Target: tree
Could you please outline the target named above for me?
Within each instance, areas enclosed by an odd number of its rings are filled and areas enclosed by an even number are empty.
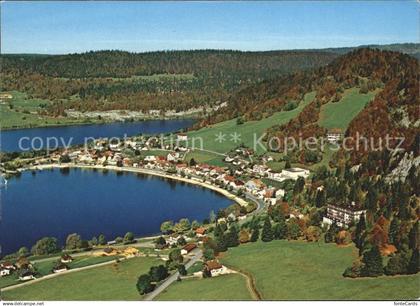
[[[302,192],[304,188],[305,183],[304,178],[299,176],[295,183],[293,190],[293,194],[297,195],[298,194]]]
[[[213,248],[205,247],[203,252],[203,256],[206,261],[213,260],[215,257],[214,250],[212,249]]]
[[[193,159],[195,158],[191,158],[189,162],[189,166],[192,167],[196,166],[197,164],[197,162]]]
[[[397,237],[399,229],[399,223],[397,218],[395,217],[394,217],[391,222],[389,230],[388,238],[390,243],[395,245],[397,241]]]
[[[316,197],[315,204],[317,208],[320,208],[324,206],[326,200],[325,199],[325,194],[324,190],[319,190],[316,195]]]
[[[400,253],[393,254],[391,258],[389,260],[387,265],[384,270],[385,274],[388,275],[406,274],[409,264],[410,259],[406,252],[398,252]]]
[[[251,242],[255,242],[259,239],[260,233],[260,231],[258,227],[255,227],[252,231],[251,237],[250,240]]]
[[[305,233],[305,237],[307,241],[311,242],[318,241],[320,238],[322,232],[320,228],[317,226],[310,226],[306,229]]]
[[[223,252],[227,251],[227,244],[226,237],[225,237],[223,225],[219,223],[219,224],[216,225],[214,232],[214,236],[217,247],[216,248],[217,252]]]
[[[169,254],[169,261],[171,262],[178,263],[182,263],[183,261],[183,256],[181,254],[181,250],[179,249],[173,249]]]
[[[250,235],[248,231],[244,229],[242,229],[239,234],[239,241],[241,244],[246,243],[250,241]]]
[[[285,169],[290,169],[291,168],[291,164],[289,160],[287,160],[285,164],[285,168],[284,166]]]
[[[360,217],[360,219],[356,227],[354,240],[356,247],[360,249],[363,244],[363,233],[366,229],[366,224],[364,215],[363,213]]]
[[[98,244],[101,245],[106,245],[107,241],[106,240],[105,235],[101,234],[98,236]]]
[[[19,252],[17,252],[19,256],[25,256],[29,254],[29,250],[25,247],[21,247],[18,251]]]
[[[160,229],[160,230],[163,234],[167,234],[172,232],[173,231],[173,227],[174,227],[173,221],[168,220],[170,221],[165,221],[161,224]]]
[[[294,240],[298,239],[301,235],[302,234],[301,229],[298,223],[297,222],[296,218],[291,218],[293,219],[290,219],[287,225],[288,237],[293,240]]]
[[[324,240],[326,243],[330,243],[335,242],[335,238],[336,236],[339,231],[339,229],[335,223],[332,223],[329,227],[324,236]]]
[[[124,237],[124,242],[126,243],[130,243],[134,241],[134,234],[131,232],[127,232]]]
[[[70,250],[74,249],[78,249],[81,248],[81,243],[82,241],[81,236],[75,233],[74,233],[67,235],[66,244],[66,249]]]
[[[150,281],[153,282],[158,282],[168,277],[169,275],[168,270],[165,266],[161,265],[157,266],[152,266],[149,271]]]
[[[178,270],[179,274],[183,276],[187,275],[187,271],[185,267],[186,266],[182,264],[178,266]]]
[[[216,215],[214,211],[212,210],[211,210],[209,215],[209,219],[210,223],[214,223],[216,220]]]
[[[196,220],[193,220],[191,224],[191,228],[194,230],[195,230],[200,227],[200,223]]]
[[[420,270],[419,251],[419,249],[417,249],[412,251],[412,255],[407,269],[407,273],[410,274],[415,274],[419,272]]]
[[[349,267],[344,271],[343,276],[353,278],[360,277],[361,273],[362,265],[360,261],[361,260],[358,260],[354,261],[351,267]]]
[[[182,218],[184,219],[180,219],[178,223],[176,223],[173,229],[174,231],[179,233],[181,232],[185,232],[189,230],[190,230],[191,226],[190,221],[186,218]]]
[[[383,263],[381,255],[379,249],[375,244],[369,251],[365,252],[363,256],[362,261],[364,265],[361,272],[362,272],[362,276],[376,277],[382,275],[384,271],[383,270]]]
[[[57,252],[60,250],[57,243],[57,239],[52,237],[44,237],[36,242],[34,246],[32,248],[31,253],[35,255],[43,255],[52,254]]]
[[[279,239],[283,239],[287,238],[288,232],[287,225],[285,221],[285,218],[281,218],[278,223],[275,224],[274,229],[274,238],[278,240]]]
[[[178,238],[177,242],[178,246],[183,246],[187,244],[187,242],[183,236],[179,237],[181,238]]]
[[[136,287],[140,295],[143,295],[153,291],[154,287],[151,283],[151,279],[149,275],[148,274],[144,274],[139,277],[137,282]]]
[[[414,251],[415,250],[419,248],[419,238],[418,227],[419,225],[418,220],[413,226],[409,233],[409,248]]]
[[[239,230],[236,225],[237,224],[232,224],[229,230],[225,236],[226,238],[226,246],[229,247],[235,247],[239,245],[240,244],[239,239]]]
[[[164,248],[166,245],[167,244],[165,239],[162,236],[158,237],[155,241],[155,247],[158,249]]]
[[[264,242],[268,242],[273,240],[274,239],[274,235],[269,217],[267,216],[264,222],[264,223],[261,236],[261,240]]]
[[[92,246],[94,246],[98,245],[98,240],[94,235],[90,241],[90,245]]]

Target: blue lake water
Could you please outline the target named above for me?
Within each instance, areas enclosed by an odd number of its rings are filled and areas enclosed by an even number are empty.
[[[39,171],[34,175],[30,172],[25,172],[18,178],[10,179],[7,186],[0,189],[1,220],[0,225],[0,244],[4,255],[15,251],[22,246],[30,247],[39,239],[46,236],[54,236],[63,244],[68,234],[76,232],[86,240],[103,233],[108,241],[123,235],[130,230],[140,236],[158,233],[162,222],[166,220],[178,220],[185,217],[201,221],[209,216],[211,210],[217,212],[220,208],[227,207],[232,201],[213,191],[201,187],[156,177],[122,172],[118,174],[112,171],[105,174],[100,171],[73,169],[64,175],[59,169]]]
[[[194,121],[190,119],[183,119],[181,120],[154,120],[134,122],[112,123],[104,124],[82,125],[25,129],[1,131],[0,136],[0,151],[8,152],[15,151],[24,151],[33,143],[36,150],[42,143],[45,149],[47,143],[47,139],[53,137],[58,139],[58,144],[63,147],[63,140],[66,145],[71,140],[71,145],[79,144],[83,144],[87,137],[99,138],[102,137],[123,137],[124,135],[131,136],[140,134],[156,134],[174,132],[192,126]],[[55,140],[51,138],[50,143],[50,147],[56,145]],[[19,141],[21,138],[21,144],[23,149],[19,148]]]

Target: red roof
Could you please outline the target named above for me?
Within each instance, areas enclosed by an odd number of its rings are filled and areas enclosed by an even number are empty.
[[[206,233],[206,228],[200,227],[198,228],[194,231],[198,234],[202,235]]]
[[[208,271],[209,271],[222,268],[222,265],[216,260],[210,260],[212,261],[207,261],[206,263],[206,267]]]
[[[193,243],[188,243],[190,244],[186,244],[183,248],[183,250],[184,250],[188,252],[189,252],[196,248],[197,246],[197,245]]]
[[[226,175],[225,174],[224,179],[228,181],[233,182],[235,181],[235,178],[232,176]]]

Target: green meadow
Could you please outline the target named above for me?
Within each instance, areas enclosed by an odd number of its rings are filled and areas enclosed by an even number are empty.
[[[138,300],[142,298],[137,291],[136,286],[137,278],[142,274],[147,273],[150,267],[154,265],[162,264],[161,260],[149,257],[139,257],[101,267],[81,271],[62,275],[14,289],[2,292],[2,298],[5,300],[44,300],[48,301],[53,300],[97,300],[101,301],[106,300]]]
[[[250,273],[254,277],[257,288],[264,300],[402,300],[417,299],[420,295],[419,291],[420,283],[420,275],[388,277],[348,279],[343,277],[342,274],[346,267],[350,266],[358,251],[353,246],[339,247],[334,244],[316,243],[311,242],[279,240],[265,243],[260,241],[255,243],[251,243],[230,249],[221,260],[223,264]]]
[[[200,279],[196,279],[194,278],[174,283],[159,295],[157,296],[156,300],[184,300],[189,301],[224,300],[228,301],[239,300],[251,300],[252,298],[247,288],[245,278],[238,274],[230,274],[212,278]]]
[[[188,133],[189,139],[194,138],[201,138],[203,141],[203,149],[213,151],[220,153],[226,153],[242,143],[249,147],[253,148],[254,144],[254,139],[259,139],[267,129],[275,125],[280,125],[285,124],[299,114],[305,106],[309,104],[314,99],[316,92],[312,92],[305,95],[304,99],[299,104],[297,108],[287,111],[276,112],[271,116],[258,121],[248,121],[243,124],[238,125],[236,119],[234,119],[222,122],[194,131]],[[259,146],[257,148],[257,153],[262,153],[266,151]],[[219,141],[216,137],[224,134],[224,141]],[[240,138],[235,140],[235,133]],[[199,144],[198,140],[195,145]]]
[[[359,88],[346,89],[341,100],[337,102],[330,102],[322,106],[320,116],[319,125],[328,129],[339,128],[345,131],[350,123],[353,119],[374,97],[378,92],[377,90],[363,94],[359,93]]]

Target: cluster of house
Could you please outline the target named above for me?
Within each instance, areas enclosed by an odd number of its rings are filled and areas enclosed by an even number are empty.
[[[5,261],[0,264],[0,277],[8,276],[9,275],[16,271],[19,271],[19,280],[21,281],[25,281],[33,279],[35,279],[35,273],[33,270],[32,265],[26,258],[22,258],[24,259],[19,260],[14,264],[10,262]]]

